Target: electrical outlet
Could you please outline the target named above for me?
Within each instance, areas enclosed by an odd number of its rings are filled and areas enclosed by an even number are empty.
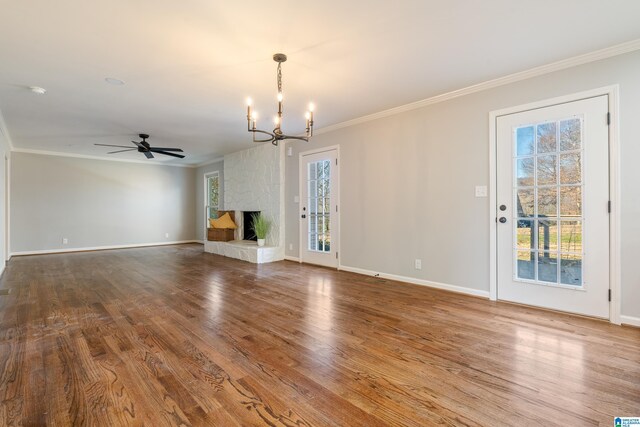
[[[415,259],[415,269],[417,270],[421,270],[422,268],[421,259]]]
[[[165,238],[169,238],[169,233],[165,233]]]
[[[293,244],[290,243],[289,246],[289,251],[292,251],[293,249]]]
[[[66,245],[67,243],[68,245],[68,238],[63,238],[62,240],[62,244]]]

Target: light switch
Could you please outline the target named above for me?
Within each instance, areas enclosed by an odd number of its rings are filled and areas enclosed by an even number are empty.
[[[488,191],[487,186],[476,186],[475,189],[475,197],[487,197],[488,195]]]

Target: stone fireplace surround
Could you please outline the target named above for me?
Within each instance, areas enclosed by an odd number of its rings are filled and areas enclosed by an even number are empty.
[[[205,242],[205,251],[254,263],[263,263],[284,260],[284,146],[275,147],[271,144],[265,144],[224,156],[224,210],[234,210],[238,228],[235,234],[235,240],[228,242]],[[257,247],[257,242],[241,240],[241,235],[243,216],[243,211],[260,211],[271,223],[271,229],[266,241],[266,245],[262,247]]]

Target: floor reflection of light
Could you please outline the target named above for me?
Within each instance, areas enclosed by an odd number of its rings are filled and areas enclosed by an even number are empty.
[[[217,318],[220,312],[223,307],[223,295],[222,290],[223,286],[219,283],[215,281],[211,281],[208,287],[207,298],[207,304],[208,316],[206,317],[213,318]]]
[[[336,352],[335,347],[335,335],[333,331],[334,326],[334,305],[333,284],[331,280],[321,278],[310,278],[308,286],[305,321],[309,335],[314,338],[315,343],[313,345],[315,356],[321,355],[331,359]]]
[[[584,344],[562,336],[563,332],[546,333],[546,332],[527,328],[517,327],[516,332],[517,341],[514,345],[514,356],[516,372],[527,373],[531,371],[538,372],[543,371],[548,373],[551,378],[570,377],[574,380],[582,380],[585,372],[585,354]]]

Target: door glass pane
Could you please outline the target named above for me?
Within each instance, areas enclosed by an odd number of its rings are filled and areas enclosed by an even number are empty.
[[[581,183],[581,152],[573,152],[560,155],[560,184],[577,184]]]
[[[546,282],[557,283],[557,253],[553,252],[538,252],[538,281],[542,281]]]
[[[569,253],[580,254],[583,252],[582,241],[582,221],[561,221],[561,228],[560,232],[561,244],[561,253]]]
[[[517,128],[514,133],[514,149],[515,181],[514,196],[517,209],[514,209],[514,256],[517,262],[517,279],[536,280],[545,284],[582,285],[582,262],[584,251],[582,242],[583,204],[582,165],[584,161],[582,138],[582,117],[572,117],[556,121],[538,123]]]
[[[533,240],[532,242],[533,234],[534,220],[527,220],[519,219],[517,226],[517,233],[516,246],[518,249],[522,249],[529,250],[534,247]]]
[[[579,186],[572,186],[568,187],[560,187],[560,201],[561,199],[560,213],[561,217],[580,217],[582,213],[582,188]]]
[[[517,185],[522,187],[527,186],[534,186],[534,157],[528,157],[530,158],[517,159],[516,162]]]
[[[561,267],[560,265],[561,282],[562,284],[571,285],[582,286],[582,255],[565,254],[561,254]]]
[[[557,246],[558,239],[557,220],[539,219],[538,222],[538,235],[537,233],[538,249],[541,251],[557,251],[558,247]]]
[[[539,124],[537,127],[537,152],[539,153],[556,152],[556,122],[551,122],[549,123]]]
[[[537,156],[537,185],[551,185],[556,184],[557,176],[556,162],[557,156],[555,155],[547,155],[543,156]]]
[[[528,127],[517,128],[516,134],[517,154],[519,156],[530,155],[534,153],[534,129],[532,125]]]
[[[517,206],[518,216],[523,217],[533,216],[534,214],[535,201],[534,196],[534,189],[518,189],[516,196],[517,198],[516,202]]]
[[[557,187],[551,187],[549,188],[538,188],[537,211],[538,216],[555,217],[557,216]]]
[[[517,277],[521,279],[531,280],[535,280],[535,271],[534,252],[524,251],[517,251]]]
[[[576,150],[581,148],[581,128],[582,120],[579,118],[572,118],[574,119],[565,120],[560,122],[560,150],[563,151],[572,150]]]

